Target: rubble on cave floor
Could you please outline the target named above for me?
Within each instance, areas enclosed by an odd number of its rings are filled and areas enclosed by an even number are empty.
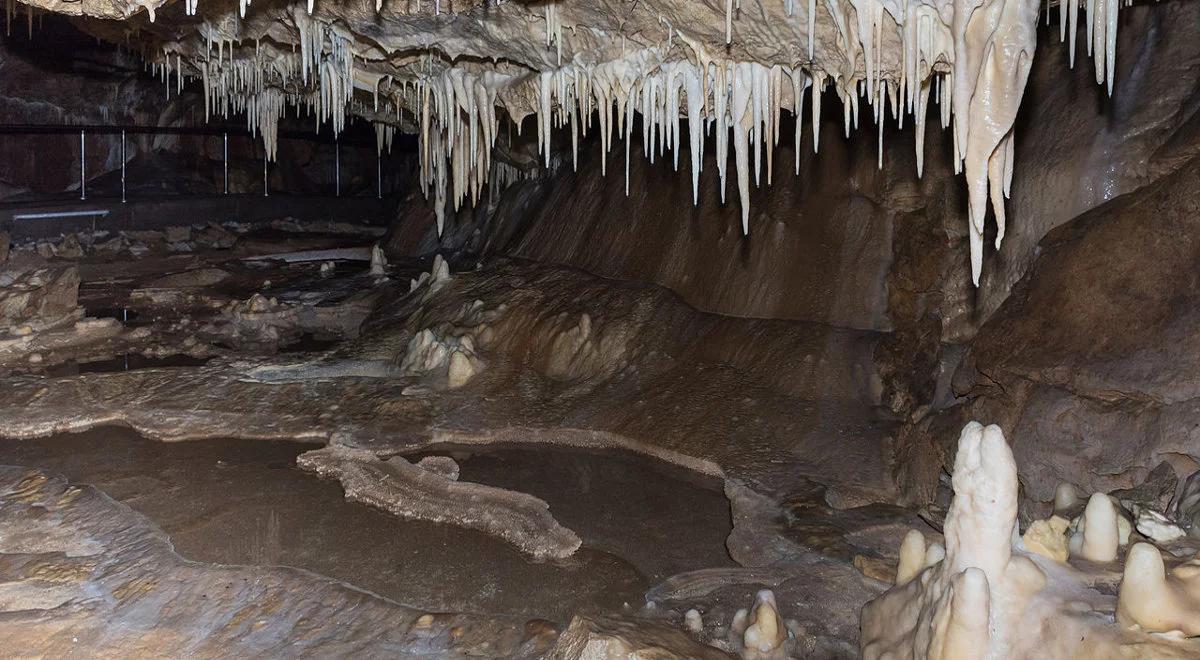
[[[180,356],[178,362],[251,354],[270,354],[353,338],[371,306],[373,284],[381,278],[370,273],[369,254],[379,232],[371,227],[283,220],[263,225],[216,224],[172,227],[163,230],[79,232],[51,240],[28,240],[14,244],[0,270],[0,371],[36,373],[70,372],[74,364],[97,364],[134,354],[134,363]],[[318,262],[285,258],[300,249],[328,257]],[[329,278],[312,276],[325,264],[333,266]],[[402,263],[392,270],[407,273]]]

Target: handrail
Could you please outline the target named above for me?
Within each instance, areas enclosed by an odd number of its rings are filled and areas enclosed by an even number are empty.
[[[91,134],[119,134],[123,132],[132,134],[203,135],[219,136],[227,134],[237,137],[254,137],[244,125],[220,126],[160,126],[109,124],[0,124],[0,134],[7,135],[66,134],[76,134],[81,131]],[[336,139],[351,146],[377,146],[373,139],[354,139],[346,140],[344,136],[328,137],[311,131],[279,129],[278,137],[282,138],[315,141],[332,144]]]
[[[128,134],[156,134],[221,136],[223,140],[223,194],[229,194],[228,173],[228,136],[255,138],[247,128],[240,126],[153,126],[130,124],[0,124],[0,135],[79,135],[80,174],[79,191],[81,201],[87,201],[86,134],[120,134],[121,174],[121,201],[126,202],[126,168],[127,164],[125,142]],[[277,139],[293,139],[333,145],[335,151],[334,178],[335,196],[341,197],[341,156],[340,149],[343,141],[341,135],[333,135],[331,141],[320,140],[319,133],[291,130],[279,130]],[[382,199],[382,154],[376,151],[377,168],[376,196]],[[264,152],[263,159],[263,196],[269,196],[268,163]],[[362,147],[377,147],[375,140],[352,140],[347,144]]]

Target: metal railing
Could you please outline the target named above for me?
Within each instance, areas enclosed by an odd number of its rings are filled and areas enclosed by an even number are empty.
[[[81,201],[87,201],[87,171],[86,156],[88,135],[120,135],[120,161],[121,203],[127,203],[127,155],[126,142],[128,134],[207,136],[221,135],[222,139],[222,194],[229,195],[229,136],[258,139],[243,127],[225,126],[155,126],[108,124],[98,125],[40,124],[0,124],[0,135],[69,135],[77,132],[79,137],[80,178],[79,187]],[[341,197],[341,156],[342,136],[338,135],[332,141],[334,152],[334,166],[333,179],[335,196]],[[280,129],[277,134],[278,139],[299,140],[329,144],[313,132]],[[376,184],[376,197],[382,199],[383,176],[382,169],[382,154],[377,151]],[[264,148],[262,152],[263,180],[263,196],[269,196],[269,164]],[[347,145],[375,149],[375,142],[361,139],[348,139]]]

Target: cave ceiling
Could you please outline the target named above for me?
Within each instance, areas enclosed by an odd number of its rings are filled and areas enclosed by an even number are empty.
[[[954,169],[963,173],[969,194],[967,211],[973,279],[979,282],[986,218],[991,215],[997,249],[1005,233],[1004,204],[1014,171],[1014,124],[1032,62],[1043,6],[1036,0],[727,0],[613,0],[528,2],[424,0],[240,0],[138,0],[33,0],[29,6],[73,16],[86,32],[137,51],[171,91],[193,82],[203,87],[206,117],[245,114],[250,129],[262,137],[268,159],[274,157],[279,118],[293,113],[340,131],[350,116],[375,122],[380,148],[388,148],[395,129],[419,132],[421,188],[435,203],[440,231],[447,207],[473,203],[485,188],[503,116],[535,134],[545,165],[569,138],[573,153],[585,135],[598,131],[603,149],[619,154],[630,139],[642,139],[646,153],[667,159],[697,187],[702,167],[717,167],[724,197],[728,177],[742,208],[742,231],[748,231],[750,187],[770,183],[775,166],[773,148],[783,138],[794,140],[797,170],[801,151],[820,149],[814,121],[830,91],[839,101],[847,135],[860,126],[878,133],[881,160],[884,121],[914,130],[918,174],[922,167],[927,118],[952,133]],[[1045,6],[1061,35],[1093,57],[1097,83],[1112,85],[1119,1],[1112,0]],[[786,111],[800,119],[791,135],[781,135],[781,117]]]

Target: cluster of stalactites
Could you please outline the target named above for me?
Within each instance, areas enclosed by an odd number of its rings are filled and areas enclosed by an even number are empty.
[[[195,16],[198,11],[199,0],[185,0],[185,14],[189,16]],[[248,7],[251,5],[251,0],[239,0],[239,18],[245,18]],[[315,6],[314,0],[306,0],[306,8],[309,15],[313,13]],[[376,8],[377,12],[381,8],[382,0],[376,0]],[[150,12],[152,23],[153,21],[153,12],[148,8]]]
[[[395,125],[376,121],[373,125],[376,133],[377,152],[381,155],[391,152],[393,142],[396,128]]]
[[[266,158],[273,161],[276,155],[277,125],[290,105],[298,116],[311,116],[318,130],[322,123],[329,121],[336,135],[344,129],[354,90],[354,65],[350,38],[339,34],[322,21],[297,19],[300,32],[300,51],[289,54],[266,53],[257,41],[252,55],[235,51],[234,41],[209,39],[204,57],[194,61],[203,83],[206,120],[215,114],[224,117],[244,112],[248,128],[253,135],[261,135]]]
[[[878,125],[879,163],[882,167],[883,122],[888,108],[903,127],[905,113],[912,115],[916,130],[917,170],[923,170],[924,128],[931,91],[936,91],[943,128],[949,125],[956,90],[964,88],[954,69],[955,36],[931,5],[911,4],[900,18],[893,16],[880,1],[862,0],[852,7],[826,3],[852,64],[862,60],[866,76],[850,77],[809,65],[775,65],[714,59],[682,32],[673,30],[665,51],[653,47],[616,60],[592,65],[560,64],[565,35],[558,2],[545,5],[546,46],[558,48],[560,66],[556,70],[537,73],[535,97],[539,148],[548,166],[550,159],[550,136],[554,128],[570,129],[573,163],[577,163],[578,142],[597,116],[604,154],[611,150],[614,132],[624,136],[626,148],[626,190],[628,194],[628,153],[635,112],[642,115],[642,144],[651,161],[671,150],[676,170],[682,145],[681,119],[687,119],[694,201],[698,200],[706,132],[715,138],[716,162],[724,201],[731,140],[744,232],[749,232],[749,194],[752,159],[755,183],[772,177],[774,148],[780,139],[780,113],[786,109],[801,118],[806,90],[812,88],[813,150],[818,148],[822,91],[829,82],[842,101],[846,133],[858,125],[860,100],[865,99]],[[451,118],[440,113],[446,105],[423,98],[414,107],[421,107],[423,182],[434,186],[440,219],[445,193],[446,165],[429,160],[434,155],[450,160],[455,181],[481,179],[487,176],[487,159],[454,160],[449,127],[475,118],[479,111],[455,107]],[[671,41],[676,35],[696,53],[695,61],[666,60]],[[901,58],[885,58],[884,32],[896,33],[902,45]],[[958,122],[954,129],[963,136],[955,161],[957,171],[968,157],[965,123]],[[478,185],[455,188],[453,198],[456,208],[466,193],[477,195]],[[795,133],[795,168],[799,168],[801,131]],[[508,109],[519,123],[526,108]],[[527,78],[508,82],[513,85],[531,85]],[[445,76],[467,77],[453,68]],[[808,17],[815,16],[815,3],[810,3]],[[809,20],[811,57],[813,20]],[[973,257],[973,263],[981,261],[981,249]],[[608,163],[602,158],[602,175]],[[732,33],[732,17],[726,28]]]
[[[694,203],[698,201],[706,133],[714,137],[716,165],[724,201],[730,152],[734,157],[743,231],[749,232],[749,192],[751,175],[757,185],[773,180],[774,148],[780,140],[781,115],[786,110],[801,118],[809,88],[814,89],[811,104],[813,150],[818,150],[821,94],[828,80],[824,72],[797,67],[767,66],[752,62],[706,61],[701,62],[663,61],[657,52],[645,51],[638,56],[593,66],[569,65],[522,80],[493,73],[475,75],[455,67],[402,89],[396,105],[415,108],[421,128],[420,151],[423,190],[434,193],[440,231],[444,201],[450,198],[456,210],[465,200],[475,201],[490,171],[489,153],[496,136],[496,101],[498,89],[537,85],[528,94],[514,93],[516,97],[534,97],[539,152],[550,166],[552,132],[559,127],[570,132],[573,166],[577,166],[579,142],[597,123],[603,155],[611,152],[615,137],[625,139],[625,190],[629,191],[629,148],[636,115],[640,113],[643,150],[652,162],[670,152],[675,170],[685,143],[689,151]],[[881,127],[886,107],[898,119],[910,112],[922,135],[931,88],[941,94],[941,125],[949,126],[951,86],[934,83],[933,57],[913,57],[916,84],[879,78],[873,95],[867,82],[833,86],[843,102],[846,133],[857,124],[860,98],[867,98]],[[794,167],[799,171],[801,130],[796,130]],[[508,110],[519,128],[523,116],[519,108]],[[922,161],[923,141],[918,137],[917,151],[918,169]],[[601,175],[607,175],[607,157],[601,159]],[[882,134],[880,130],[880,165],[882,161]]]
[[[803,90],[813,86],[815,111],[825,82],[830,81],[843,103],[845,124],[857,126],[860,99],[867,99],[879,128],[880,160],[882,164],[882,128],[886,106],[902,126],[905,112],[915,116],[918,175],[922,170],[925,114],[931,89],[936,89],[944,128],[953,113],[954,170],[966,174],[970,199],[968,208],[972,279],[978,285],[982,264],[984,224],[989,200],[995,216],[997,250],[1005,234],[1004,203],[1010,193],[1013,170],[1013,127],[1036,45],[1037,0],[956,0],[947,25],[937,6],[911,1],[896,6],[879,0],[826,1],[822,4],[836,33],[845,66],[814,62],[817,2],[810,0],[805,16],[809,62],[801,66],[746,62],[714,64],[700,45],[690,41],[683,31],[668,29],[696,52],[696,66],[660,63],[648,71],[623,61],[591,67],[581,81],[586,89],[578,92],[580,77],[577,65],[562,66],[563,24],[558,2],[545,5],[546,45],[559,49],[559,70],[541,73],[537,110],[543,151],[548,152],[550,126],[569,123],[576,142],[576,120],[582,117],[585,131],[593,101],[601,113],[601,124],[612,123],[611,105],[617,105],[616,121],[627,127],[634,112],[642,112],[644,132],[659,136],[659,151],[678,147],[679,103],[671,104],[670,97],[696,97],[674,85],[699,82],[701,103],[682,105],[694,133],[697,104],[710,131],[715,126],[723,195],[728,137],[732,132],[744,231],[748,231],[748,150],[753,149],[755,182],[761,179],[761,150],[765,144],[769,182],[772,148],[778,140],[778,109],[783,107],[780,80],[785,73],[792,83],[791,109],[799,116]],[[1122,0],[1087,0],[1087,48],[1096,60],[1096,80],[1111,90],[1114,76],[1117,15]],[[1072,61],[1080,1],[1060,2],[1061,36],[1070,33]],[[634,81],[600,90],[604,67],[627,69],[613,78],[626,83],[631,68]],[[726,1],[726,42],[733,42],[735,0]],[[693,179],[700,171],[702,142],[692,136]],[[898,58],[885,47],[895,36],[901,45]],[[795,12],[794,0],[783,0],[789,17]],[[618,98],[601,99],[597,91],[613,92]]]
[[[185,15],[193,16],[197,15],[199,0],[185,0]],[[443,12],[441,0],[435,0],[427,5],[434,15],[439,15]],[[247,9],[251,4],[251,0],[239,0],[239,17],[245,18]],[[306,0],[307,13],[311,15],[315,8],[315,0]],[[374,0],[374,5],[377,12],[382,10],[384,0]],[[421,13],[423,4],[418,0],[415,4],[415,13]],[[491,4],[498,5],[504,4],[504,0],[490,0]],[[147,5],[147,10],[150,14],[153,23],[153,8]],[[15,0],[8,0],[9,7],[13,4]]]
[[[1133,5],[1133,0],[1085,0],[1087,12],[1086,33],[1087,54],[1093,58],[1095,66],[1095,80],[1097,84],[1106,84],[1108,93],[1112,93],[1115,75],[1115,65],[1116,43],[1119,9],[1123,6],[1128,7]],[[1074,68],[1075,54],[1080,7],[1083,3],[1078,0],[1059,2],[1059,41],[1066,41],[1068,46],[1069,67]],[[1051,13],[1047,7],[1045,19],[1048,26],[1051,21]]]
[[[17,10],[17,4],[16,0],[6,0],[5,11],[5,36],[11,36],[13,24],[16,18]],[[28,38],[32,39],[34,34],[34,19],[37,9],[31,4],[24,4],[25,12],[26,31]]]
[[[147,60],[147,66],[152,74],[160,79],[164,84],[167,98],[169,98],[173,87],[177,95],[182,93],[185,81],[193,78],[185,70],[183,59],[178,51],[173,51],[163,46],[159,60]],[[172,84],[172,75],[174,80]]]
[[[497,92],[506,80],[497,75],[471,76],[459,69],[452,68],[438,76],[420,80],[412,88],[409,107],[416,107],[420,126],[419,158],[422,189],[427,198],[433,189],[439,236],[444,228],[444,216],[448,194],[456,212],[466,200],[475,205],[484,189],[491,169],[491,154],[496,142],[498,122],[496,110]],[[401,94],[409,94],[407,85]]]
[[[1036,42],[1039,0],[955,0],[949,23],[934,5],[909,0],[897,6],[877,0],[823,1],[819,10],[827,14],[845,63],[813,62],[818,5],[812,0],[801,17],[793,0],[784,0],[787,14],[806,25],[808,62],[779,64],[711,58],[700,44],[668,25],[667,45],[626,51],[619,60],[589,64],[561,60],[572,32],[564,29],[565,7],[553,0],[542,6],[547,46],[558,50],[558,68],[521,76],[452,65],[438,74],[428,70],[416,80],[374,78],[375,109],[378,113],[380,79],[391,79],[388,107],[411,109],[420,121],[421,188],[435,199],[440,232],[447,199],[456,209],[479,198],[489,175],[497,125],[495,103],[502,98],[518,127],[525,114],[536,114],[540,150],[549,164],[550,135],[555,128],[569,128],[575,164],[579,141],[597,120],[605,155],[611,150],[614,133],[625,138],[627,193],[629,145],[635,112],[641,115],[643,148],[651,161],[670,152],[676,169],[683,143],[681,120],[686,118],[694,201],[698,199],[706,135],[712,135],[723,200],[725,196],[729,156],[732,150],[744,232],[749,232],[749,182],[771,182],[783,110],[801,118],[809,89],[813,150],[818,148],[822,92],[830,86],[842,102],[845,132],[858,125],[861,101],[865,100],[878,126],[879,158],[882,166],[884,120],[889,111],[902,128],[908,114],[914,127],[918,175],[923,170],[924,128],[931,97],[937,101],[942,127],[953,126],[954,169],[966,174],[969,193],[968,217],[973,279],[978,284],[982,263],[984,221],[989,201],[997,224],[997,249],[1005,233],[1004,199],[1009,195],[1013,169],[1013,127]],[[340,133],[355,100],[353,39],[296,6],[292,11],[301,47],[289,57],[247,58],[224,57],[224,40],[195,65],[204,80],[206,115],[246,111],[250,130],[262,133],[268,153],[273,158],[275,127],[288,105],[305,110]],[[1123,0],[1087,0],[1087,47],[1096,60],[1096,81],[1112,85],[1118,10]],[[1075,44],[1080,1],[1060,2],[1061,35]],[[694,60],[676,60],[671,40],[677,38],[695,53]],[[726,3],[726,39],[734,39],[734,0]],[[802,131],[795,132],[797,170]],[[196,0],[186,0],[193,14]],[[898,51],[884,45],[900,43]]]

